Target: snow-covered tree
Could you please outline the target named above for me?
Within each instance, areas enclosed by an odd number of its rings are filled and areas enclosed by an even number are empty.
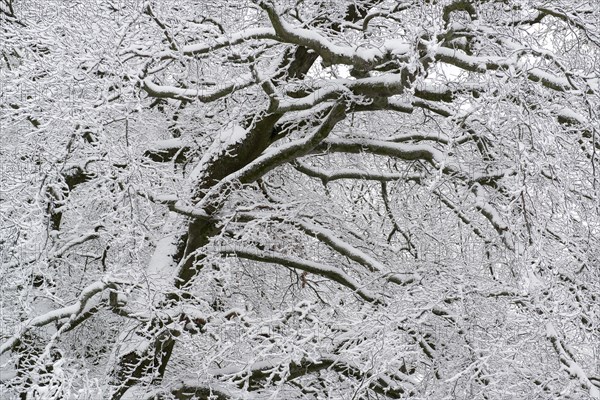
[[[491,0],[217,1],[53,1],[1,0],[0,4],[1,216],[1,286],[0,395],[25,399],[101,398],[118,399],[371,399],[600,399],[600,161],[600,3],[593,1]]]

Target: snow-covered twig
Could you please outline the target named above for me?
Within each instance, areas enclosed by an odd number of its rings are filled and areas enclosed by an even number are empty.
[[[297,269],[328,278],[355,291],[360,297],[367,301],[372,302],[378,301],[375,294],[364,288],[357,281],[342,270],[338,268],[291,256],[271,251],[261,251],[247,247],[231,246],[225,246],[218,249],[219,253],[266,263],[277,264],[290,268]]]
[[[546,336],[550,341],[559,358],[560,363],[562,364],[562,368],[572,377],[577,379],[581,385],[583,387],[588,390],[591,398],[596,399],[600,399],[600,386],[593,383],[583,369],[574,359],[572,354],[566,349],[555,328],[551,322],[546,323]]]
[[[65,318],[69,318],[71,320],[75,320],[85,309],[90,307],[90,302],[94,296],[107,288],[112,288],[118,283],[123,283],[106,276],[100,280],[89,285],[82,290],[76,302],[71,305],[50,311],[40,316],[28,320],[22,323],[22,324],[13,335],[0,346],[0,355],[10,350],[19,343],[22,336],[32,328],[44,326],[55,321]]]

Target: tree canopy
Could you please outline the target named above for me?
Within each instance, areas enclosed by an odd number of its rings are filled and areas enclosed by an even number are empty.
[[[487,399],[600,399],[600,161],[600,2],[555,0],[151,1],[66,1],[0,0],[0,162],[1,280],[0,395],[26,399]]]

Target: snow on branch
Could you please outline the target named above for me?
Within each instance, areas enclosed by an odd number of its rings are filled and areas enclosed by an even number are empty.
[[[502,218],[494,208],[485,200],[485,195],[482,188],[480,184],[475,184],[472,191],[476,197],[476,201],[475,205],[478,210],[487,218],[500,235],[504,232],[509,230],[508,225]]]
[[[560,363],[562,364],[562,368],[572,377],[577,379],[583,388],[587,389],[591,398],[596,399],[600,399],[600,387],[591,382],[590,379],[580,365],[575,361],[573,356],[569,350],[565,346],[552,323],[549,321],[546,325],[546,336],[550,341],[556,353],[558,354]]]
[[[293,165],[296,170],[308,176],[320,179],[325,183],[332,181],[344,179],[371,180],[383,182],[388,181],[395,181],[399,180],[406,181],[412,181],[419,182],[422,177],[418,174],[400,173],[378,172],[347,168],[343,168],[332,170],[327,170],[315,167],[296,161]]]
[[[325,150],[336,152],[356,153],[367,152],[378,155],[394,157],[406,160],[425,160],[434,163],[441,164],[444,158],[443,153],[432,146],[423,144],[418,145],[394,143],[379,140],[357,139],[326,139],[316,149],[320,151]]]
[[[318,145],[331,131],[337,123],[345,117],[345,105],[341,100],[332,105],[328,113],[324,118],[322,123],[311,134],[304,138],[283,145],[263,154],[238,171],[231,174],[212,187],[210,191],[196,207],[202,209],[213,200],[211,194],[217,194],[223,191],[226,186],[235,182],[250,183],[258,179],[273,169],[308,153]]]
[[[159,98],[171,98],[183,101],[189,101],[198,100],[205,103],[212,102],[228,95],[240,89],[246,88],[254,84],[254,79],[250,74],[246,74],[231,80],[234,82],[210,91],[206,91],[195,89],[184,89],[173,86],[165,85],[158,85],[154,83],[150,77],[143,79],[143,89],[147,92],[149,96]]]
[[[415,145],[374,140],[362,139],[326,139],[317,148],[317,150],[326,151],[356,153],[367,152],[378,155],[393,157],[405,160],[425,160],[442,169],[444,174],[454,176],[468,183],[473,183],[471,179],[463,174],[454,167],[449,164],[442,152],[431,146],[422,144]],[[504,221],[500,215],[486,200],[480,183],[474,183],[472,191],[476,198],[476,207],[489,221],[496,230],[503,238],[508,247],[512,249],[512,244],[508,242],[508,238],[504,234],[508,229],[508,224]],[[481,175],[477,175],[476,180],[482,183],[494,176]],[[500,176],[505,176],[505,174],[510,174],[514,171],[509,170],[501,172]]]
[[[373,98],[386,97],[403,94],[406,88],[406,82],[401,73],[389,73],[379,76],[357,79],[333,79],[323,82],[321,86],[317,87],[309,94],[303,97],[287,98],[281,101],[276,111],[278,113],[306,110],[318,104],[328,100],[334,100],[345,94],[353,94],[359,96],[365,96]],[[403,104],[398,102],[388,101],[386,105],[393,109],[404,112],[412,112],[410,105]]]
[[[435,55],[438,60],[455,66],[468,71],[484,73],[487,70],[508,70],[512,69],[524,72],[530,81],[540,82],[546,87],[558,91],[569,91],[573,89],[567,78],[558,77],[539,68],[532,68],[520,65],[516,60],[512,60],[505,57],[493,56],[480,57],[468,55],[462,51],[443,47],[440,47],[435,50]]]
[[[179,162],[186,160],[186,154],[191,148],[191,144],[186,141],[179,138],[162,140],[150,143],[144,152],[144,156],[155,162],[168,162],[172,161]]]
[[[100,238],[100,235],[94,231],[95,232],[89,232],[79,237],[74,238],[70,240],[59,248],[57,250],[57,243],[48,253],[48,259],[54,259],[62,257],[67,251],[75,246],[82,244],[90,240],[96,239]],[[39,260],[39,255],[34,255],[22,261],[18,260],[10,262],[4,264],[4,267],[9,268],[14,268],[21,264],[30,264],[35,262]]]
[[[289,98],[282,100],[277,108],[276,112],[281,113],[285,113],[293,111],[297,111],[308,110],[316,105],[329,100],[334,100],[340,97],[343,92],[348,90],[343,84],[331,81],[326,83],[328,85],[321,88],[318,88],[308,95],[300,98]]]
[[[416,141],[431,141],[446,145],[450,143],[451,139],[447,135],[438,133],[405,133],[388,138],[386,141],[398,143]]]
[[[233,34],[228,37],[218,39],[212,44],[195,44],[183,46],[181,50],[184,55],[189,56],[196,56],[209,53],[219,49],[244,43],[251,40],[266,39],[275,40],[279,40],[275,30],[271,28],[252,28],[254,29],[249,29]]]
[[[535,7],[542,16],[551,16],[563,21],[569,25],[572,25],[582,30],[586,35],[589,40],[593,42],[596,46],[600,46],[600,32],[598,29],[598,25],[597,20],[590,23],[580,16],[590,13],[590,10],[583,9],[568,11],[558,8],[550,8],[551,3],[546,3],[548,4],[541,7]],[[595,21],[596,26],[593,25]]]
[[[212,43],[196,43],[179,47],[179,52],[186,56],[200,56],[205,55],[217,50],[241,44],[251,40],[258,40],[263,39],[278,40],[277,33],[271,28],[255,28],[245,30],[232,34],[227,37],[223,37],[219,38]],[[146,52],[133,48],[128,48],[121,52],[121,55],[131,54],[142,57],[153,57],[162,60],[167,60],[176,58],[179,54],[173,51],[151,52]]]
[[[69,249],[75,246],[100,237],[99,233],[91,232],[84,235],[71,240],[55,251],[51,252],[51,257],[56,258],[60,257],[66,253]]]
[[[492,240],[486,236],[484,232],[478,227],[474,223],[461,209],[460,207],[454,204],[444,196],[442,192],[436,191],[432,191],[442,202],[445,205],[452,211],[453,211],[458,218],[466,225],[470,227],[473,232],[487,244],[492,243]]]
[[[40,316],[24,321],[15,334],[14,334],[0,346],[0,355],[10,350],[19,343],[21,336],[32,328],[44,326],[48,324],[69,317],[69,321],[73,321],[83,312],[88,308],[97,304],[99,299],[96,299],[92,304],[88,304],[95,295],[103,291],[107,288],[115,287],[118,282],[110,278],[106,277],[89,285],[82,290],[76,302],[71,305],[50,311]]]
[[[169,394],[178,399],[203,398],[217,400],[228,400],[234,398],[225,388],[217,387],[213,384],[201,384],[195,380],[188,379],[190,380],[183,380],[168,389],[164,389],[154,390],[148,393],[144,388],[145,397],[142,399],[149,400],[154,400],[158,398],[163,398],[163,395]]]
[[[291,256],[288,256],[280,253],[269,251],[262,251],[250,248],[235,246],[223,246],[218,249],[219,253],[225,255],[229,255],[265,263],[278,264],[288,268],[298,269],[304,271],[327,278],[351,289],[363,299],[369,302],[377,302],[376,296],[368,290],[364,288],[357,281],[342,270],[338,268]]]
[[[365,267],[371,272],[384,272],[390,269],[379,261],[365,253],[343,240],[337,237],[334,233],[323,227],[306,221],[296,220],[292,222],[299,227],[303,231],[307,234],[314,237],[320,241],[326,244],[332,249]],[[387,281],[401,285],[406,283],[397,276],[393,275],[389,275]]]
[[[260,382],[266,383],[269,379],[273,379],[273,371],[277,369],[285,371],[286,375],[284,380],[288,382],[306,375],[317,373],[325,369],[332,370],[347,378],[364,379],[365,375],[358,366],[339,355],[335,354],[325,354],[320,358],[315,360],[307,358],[304,358],[298,361],[287,362],[281,358],[274,358],[239,367],[228,367],[216,369],[208,372],[215,376],[239,376],[243,379],[249,381],[250,385],[255,386]],[[369,387],[377,393],[385,395],[387,398],[400,399],[407,389],[398,384],[388,376],[381,374],[375,375],[367,373]],[[397,375],[392,376],[396,379],[401,378]],[[413,383],[406,380],[406,384]],[[282,363],[286,364],[282,369]],[[283,379],[277,377],[274,379]],[[190,383],[189,387],[193,387]]]
[[[409,61],[410,45],[404,41],[398,40],[389,40],[383,45],[381,49],[376,48],[372,49],[360,49],[356,50],[352,47],[336,45],[315,31],[301,28],[295,28],[284,20],[272,4],[266,1],[259,1],[259,6],[266,11],[273,27],[278,36],[276,40],[278,40],[312,49],[320,55],[326,63],[333,64],[338,64],[357,65],[370,67],[375,65],[383,59],[386,54],[391,54],[403,61]]]

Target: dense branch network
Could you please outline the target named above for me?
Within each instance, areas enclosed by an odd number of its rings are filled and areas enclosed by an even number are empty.
[[[575,398],[600,398],[600,373],[593,345],[600,341],[598,258],[599,245],[597,167],[600,76],[592,55],[598,56],[600,10],[595,6],[549,5],[543,2],[453,0],[420,2],[357,1],[350,4],[253,2],[240,18],[228,4],[221,21],[182,5],[190,15],[149,3],[133,11],[108,64],[81,62],[73,69],[87,81],[107,79],[104,97],[87,103],[71,127],[74,132],[52,162],[60,167],[42,177],[43,212],[26,218],[46,221],[44,250],[2,264],[6,272],[29,267],[33,286],[49,293],[51,311],[16,321],[0,348],[15,357],[17,392],[35,396],[47,384],[38,378],[52,361],[50,350],[71,340],[69,335],[107,314],[117,322],[111,350],[101,350],[109,364],[103,394],[108,398],[213,398],[268,397],[440,398],[461,386],[461,395],[489,399],[516,398],[534,393],[552,397],[573,389]],[[16,95],[7,103],[11,121],[25,121],[36,136],[51,131],[52,119]],[[36,31],[20,19],[10,0],[0,11],[10,26],[2,34]],[[75,286],[60,291],[41,267],[81,278]],[[1,51],[10,72],[22,68],[21,49]],[[79,205],[87,192],[100,197],[98,203]],[[35,78],[43,81],[53,76],[45,71]],[[56,325],[46,337],[39,328]],[[139,33],[129,29],[143,20]]]

